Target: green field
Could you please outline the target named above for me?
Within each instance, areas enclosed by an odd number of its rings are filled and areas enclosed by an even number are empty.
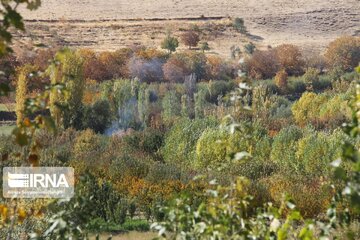
[[[10,135],[12,131],[15,127],[15,125],[3,125],[5,126],[0,126],[0,135]]]

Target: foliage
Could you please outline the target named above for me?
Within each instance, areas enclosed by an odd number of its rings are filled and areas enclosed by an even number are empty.
[[[360,38],[358,37],[345,36],[337,39],[330,43],[325,54],[326,59],[329,65],[333,68],[339,68],[344,71],[352,71],[356,67],[357,67],[360,61]]]
[[[290,75],[299,75],[303,73],[304,61],[301,54],[300,50],[297,46],[289,44],[283,44],[278,46],[274,49],[274,50],[281,67],[283,69]]]
[[[252,214],[250,210],[250,206],[252,197],[247,194],[249,184],[246,180],[239,178],[228,187],[217,186],[215,185],[207,190],[202,196],[207,200],[197,203],[197,199],[190,194],[184,194],[162,209],[165,214],[165,221],[154,223],[151,227],[159,232],[159,236],[165,239],[274,239],[272,238],[281,239],[295,238],[304,239],[313,239],[312,233],[307,231],[306,227],[299,233],[295,233],[293,224],[303,221],[299,212],[294,209],[295,205],[289,200],[285,199],[279,209],[270,204],[268,207]],[[286,220],[282,220],[281,216],[287,211],[288,212]]]
[[[181,107],[179,103],[179,97],[178,97],[176,92],[172,90],[168,92],[167,92],[162,101],[162,105],[163,109],[162,118],[163,118],[165,122],[170,123],[172,122],[180,115]]]
[[[263,51],[258,50],[253,53],[251,57],[246,58],[245,62],[246,70],[247,74],[252,78],[259,79],[265,79],[274,77],[279,70],[280,68],[280,63],[277,57],[275,52],[273,50]]]
[[[319,81],[319,77],[320,71],[318,69],[314,68],[308,68],[303,76],[303,78],[308,87],[312,87],[315,83]]]
[[[23,113],[24,115],[25,106],[25,102],[28,96],[29,92],[28,87],[29,83],[29,79],[32,75],[37,74],[33,72],[37,69],[30,65],[24,65],[24,66],[18,69],[18,79],[16,87],[16,109],[17,121],[17,125],[19,125],[23,122],[24,118]]]
[[[208,43],[209,42],[201,42],[200,44],[200,48],[204,54],[205,50],[206,51],[212,50],[211,49]]]
[[[53,62],[48,69],[52,84],[55,84],[59,83],[64,84],[67,89],[67,94],[63,97],[54,91],[50,96],[50,112],[57,125],[64,128],[73,127],[80,128],[79,126],[82,110],[82,101],[84,86],[84,81],[82,69],[83,69],[83,61],[78,52],[73,51],[65,48],[57,53]]]
[[[217,125],[217,121],[212,118],[205,118],[203,119],[198,119],[192,120],[186,119],[182,119],[177,122],[173,126],[167,133],[165,137],[165,141],[164,146],[161,151],[164,157],[164,160],[168,163],[173,163],[185,167],[192,166],[195,159],[195,153],[196,143],[202,134],[205,129],[214,127]]]
[[[186,76],[190,74],[190,70],[186,60],[185,58],[181,57],[181,55],[177,55],[170,57],[170,59],[164,64],[163,68],[164,76],[166,80],[174,83],[180,83],[184,82]]]
[[[285,91],[287,88],[288,75],[286,71],[284,69],[280,71],[276,74],[275,79],[275,83],[277,87],[283,91]]]
[[[181,39],[183,43],[191,49],[192,47],[196,47],[198,44],[200,40],[199,34],[195,31],[191,30],[189,30],[187,31],[181,35]]]
[[[310,93],[308,92],[303,94],[299,101],[295,102],[292,107],[292,112],[295,119],[298,124],[302,126],[311,123],[316,126],[320,127],[327,124],[336,126],[336,124],[345,120],[349,117],[349,110],[346,103],[348,101],[338,96],[332,97],[325,94],[320,94]]]
[[[85,109],[83,115],[82,128],[85,129],[92,129],[94,132],[99,133],[104,133],[107,127],[111,124],[112,120],[112,112],[110,108],[109,102],[105,100],[100,100],[89,106],[85,106]]]
[[[21,1],[15,0],[11,0],[7,1],[1,1],[1,8],[2,22],[0,26],[0,57],[7,53],[11,51],[10,45],[12,40],[12,34],[9,30],[13,27],[18,30],[25,31],[25,28],[22,16],[17,12],[19,6],[23,6],[30,10],[36,10],[40,6],[41,2],[40,0],[25,0]]]
[[[256,48],[256,46],[251,42],[250,42],[246,44],[245,43],[244,48],[245,52],[250,55],[254,53]]]
[[[171,36],[169,32],[166,37],[161,44],[161,48],[164,49],[168,50],[170,55],[173,52],[175,52],[177,47],[179,46],[179,42],[177,38]]]
[[[235,18],[233,23],[233,27],[239,32],[243,34],[246,34],[247,32],[246,25],[245,27],[244,19],[242,18]]]

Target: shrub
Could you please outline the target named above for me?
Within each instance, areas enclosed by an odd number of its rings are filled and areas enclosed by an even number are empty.
[[[245,27],[244,19],[242,18],[235,18],[233,25],[235,29],[239,32],[243,34],[246,34],[247,32],[246,25]]]
[[[94,104],[90,106],[86,106],[84,111],[82,124],[83,122],[83,128],[86,129],[88,128],[93,130],[96,133],[104,133],[106,129],[111,123],[113,118],[112,116],[112,112],[108,101],[106,100],[99,100],[94,103]]]
[[[279,70],[281,66],[276,54],[273,50],[261,51],[260,52],[259,50],[254,52],[252,56],[246,59],[245,62],[246,71],[251,78],[260,79],[262,79],[273,78]]]
[[[314,68],[308,68],[303,76],[303,78],[305,82],[308,86],[313,86],[313,84],[319,80],[319,76],[320,72],[318,69]]]
[[[200,44],[200,48],[204,54],[205,50],[206,51],[212,50],[211,49],[208,43],[209,42],[201,42]]]
[[[298,47],[290,44],[282,44],[275,48],[274,50],[276,54],[277,58],[282,69],[286,69],[284,70],[290,75],[299,75],[303,73],[304,61],[302,57],[302,55]]]
[[[317,117],[319,113],[319,107],[327,101],[329,99],[324,95],[318,95],[314,93],[305,92],[302,96],[297,102],[296,101],[292,107],[292,110],[295,121],[300,125],[303,126],[309,123],[313,123],[317,124],[318,117]]]
[[[328,125],[334,127],[348,118],[350,118],[350,112],[347,106],[347,100],[343,99],[339,96],[330,97],[324,94],[317,95],[314,93],[306,93],[293,105],[292,110],[294,117],[297,123],[303,126],[309,123],[312,123],[319,127],[323,127]]]
[[[196,47],[198,44],[200,40],[200,38],[198,33],[192,30],[188,30],[190,31],[187,31],[181,35],[181,39],[183,43],[191,49],[192,47]]]
[[[252,55],[254,52],[256,48],[256,46],[251,42],[248,43],[244,45],[244,49],[247,54]]]
[[[212,118],[205,118],[203,119],[198,119],[194,120],[184,119],[179,120],[166,134],[164,146],[161,151],[164,157],[165,162],[169,163],[173,163],[182,166],[187,167],[192,166],[196,155],[195,151],[196,147],[196,143],[202,134],[205,129],[214,127],[218,124],[216,120]]]
[[[272,161],[278,165],[282,172],[291,174],[294,171],[299,170],[300,172],[300,165],[296,158],[297,145],[297,141],[303,137],[303,131],[299,128],[295,126],[291,126],[281,130],[274,138],[270,157]],[[290,168],[292,171],[289,173]]]
[[[74,141],[73,152],[76,161],[81,161],[88,162],[92,159],[96,158],[96,154],[99,154],[101,149],[101,138],[91,130],[87,129],[88,130],[81,131],[76,137]],[[90,159],[89,157],[90,155],[91,157]]]
[[[228,78],[232,76],[232,70],[230,65],[225,62],[224,61],[224,60],[219,57],[215,56],[208,56],[207,59],[207,74],[206,72],[207,78],[214,80],[223,80]]]
[[[175,55],[177,56],[173,56],[163,65],[164,78],[169,81],[175,83],[183,83],[187,75],[190,75],[190,70],[185,58],[181,57],[181,55]]]
[[[288,76],[287,72],[284,69],[280,71],[276,74],[275,79],[275,83],[277,87],[283,91],[286,91],[287,88]]]
[[[170,55],[173,52],[175,52],[177,47],[179,46],[179,42],[177,38],[171,36],[169,32],[166,37],[161,44],[161,48],[164,49],[168,50]]]
[[[157,58],[148,59],[134,56],[130,60],[128,64],[129,68],[130,76],[134,78],[138,78],[141,82],[151,83],[152,82],[157,82],[162,81],[164,77],[162,68],[164,64],[164,60]]]
[[[332,135],[327,134],[322,132],[311,131],[298,141],[298,147],[296,153],[297,160],[303,167],[299,170],[307,176],[329,176],[331,166],[330,163],[341,156],[341,150],[340,146],[343,138],[341,133],[336,132]]]
[[[227,168],[231,169],[240,163],[235,162],[231,162],[235,154],[241,152],[246,152],[251,155],[254,155],[255,147],[258,142],[266,135],[265,129],[257,123],[249,123],[245,122],[240,124],[240,130],[233,133],[230,133],[227,128],[210,129],[206,129],[198,140],[196,146],[196,159],[195,166],[199,169],[222,169]]]
[[[333,68],[339,67],[342,71],[352,71],[359,64],[360,60],[360,38],[358,37],[345,36],[337,39],[330,43],[325,54],[326,59],[329,65]]]
[[[162,109],[163,107],[162,116],[163,119],[166,123],[171,124],[179,115],[180,117],[181,110],[180,101],[179,97],[175,91],[173,90],[171,90],[166,93],[162,101]]]
[[[219,96],[224,96],[235,88],[235,84],[234,82],[218,81],[211,81],[208,83],[208,87],[206,93],[206,100],[211,103],[217,104]]]

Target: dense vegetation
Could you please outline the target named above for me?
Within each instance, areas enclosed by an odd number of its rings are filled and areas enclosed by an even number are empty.
[[[76,174],[76,196],[69,201],[19,200],[0,199],[1,238],[26,236],[36,239],[68,239],[72,236],[84,238],[90,232],[120,232],[128,230],[149,231],[149,223],[157,221],[153,226],[163,237],[185,239],[313,239],[323,236],[355,239],[359,237],[358,186],[358,152],[357,125],[349,125],[345,134],[340,127],[345,122],[356,121],[351,108],[359,75],[354,69],[360,62],[360,39],[356,37],[343,37],[331,43],[324,56],[304,56],[298,47],[287,44],[259,51],[250,43],[237,52],[245,61],[225,60],[213,54],[205,54],[209,48],[203,41],[199,52],[196,48],[200,41],[200,30],[193,27],[184,33],[181,40],[190,49],[183,52],[175,52],[180,42],[169,33],[162,44],[163,51],[144,47],[126,48],[113,52],[98,53],[85,49],[55,49],[40,50],[35,56],[18,59],[9,54],[1,63],[9,69],[5,83],[16,87],[16,94],[8,95],[7,100],[16,101],[17,127],[11,136],[0,137],[1,166],[72,166]],[[334,224],[330,210],[347,216],[349,225],[341,224],[338,231],[331,230]],[[352,201],[339,201],[336,192],[344,187],[344,181],[351,184],[345,188]],[[242,33],[247,32],[242,19],[236,19],[233,27]],[[354,163],[344,162],[339,169],[339,158],[346,160],[352,159]],[[332,222],[327,225],[326,210]],[[333,165],[338,168],[334,177]],[[311,222],[302,219],[316,219]]]

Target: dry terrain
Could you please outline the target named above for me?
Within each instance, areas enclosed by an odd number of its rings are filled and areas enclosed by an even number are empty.
[[[212,51],[225,56],[229,56],[229,49],[232,45],[241,46],[248,41],[252,41],[263,47],[285,43],[293,43],[313,51],[321,51],[333,39],[342,35],[360,35],[360,0],[354,0],[195,0],[62,0],[43,0],[43,5],[39,10],[32,12],[26,10],[22,11],[27,22],[28,30],[26,34],[19,33],[17,45],[23,47],[31,41],[53,45],[66,45],[84,47],[100,50],[112,50],[125,46],[130,46],[134,44],[158,47],[167,30],[171,30],[177,36],[192,24],[198,24],[204,31],[203,39],[209,41]],[[243,36],[232,29],[231,24],[231,18],[240,17],[245,19],[250,36]],[[198,18],[202,15],[206,18]]]

